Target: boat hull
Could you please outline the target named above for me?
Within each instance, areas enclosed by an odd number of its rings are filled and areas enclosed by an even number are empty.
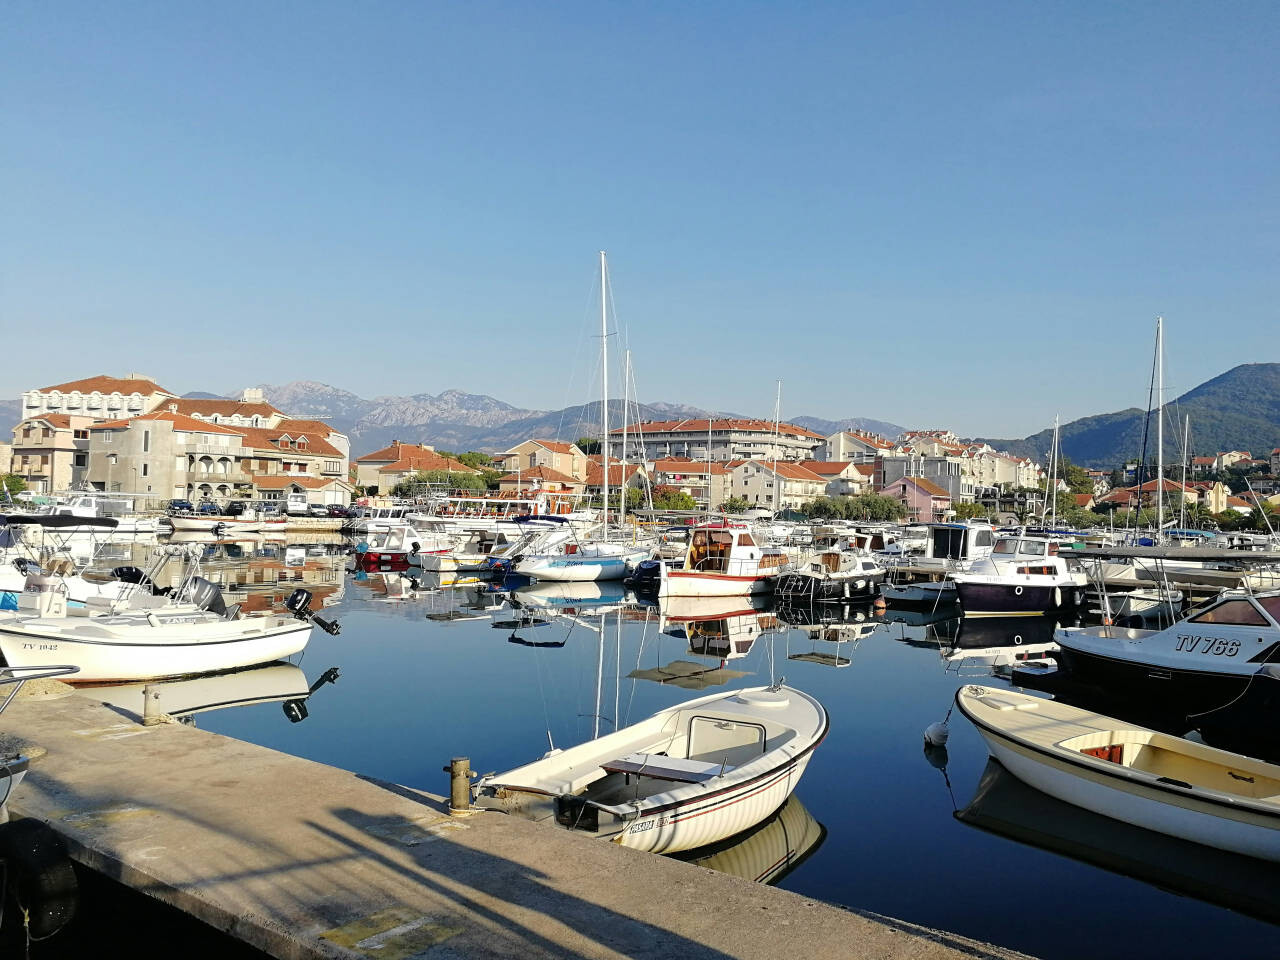
[[[659,597],[678,596],[693,597],[742,596],[770,592],[774,587],[775,575],[745,575],[739,576],[713,573],[677,570],[664,570],[659,589]]]
[[[1226,811],[1177,791],[1154,788],[1043,752],[1004,736],[966,714],[978,728],[992,756],[1022,782],[1067,803],[1137,826],[1218,848],[1270,860],[1280,860],[1280,813],[1271,816],[1244,810]]]
[[[673,807],[646,814],[629,823],[616,840],[620,845],[649,852],[669,853],[692,849],[721,841],[751,828],[778,810],[789,797],[806,769],[812,752],[808,751],[789,763],[766,775]]]
[[[305,649],[312,629],[310,624],[283,617],[250,617],[222,623],[163,623],[153,627],[146,620],[132,628],[113,629],[109,621],[116,618],[91,618],[71,628],[65,618],[35,619],[10,616],[0,621],[0,650],[8,666],[36,667],[70,664],[80,668],[68,681],[74,683],[113,682],[153,679],[222,671],[284,659]]]
[[[774,589],[775,596],[781,599],[806,599],[814,601],[838,601],[873,597],[878,594],[883,574],[852,577],[824,577],[792,573],[779,576]]]
[[[1003,583],[957,577],[956,584],[958,599],[965,617],[982,617],[1037,616],[1075,609],[1078,605],[1084,590],[1073,584],[1058,585],[1050,584]]]

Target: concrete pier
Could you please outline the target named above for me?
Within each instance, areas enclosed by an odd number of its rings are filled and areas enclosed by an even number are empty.
[[[622,848],[587,836],[490,812],[450,818],[445,799],[179,724],[142,725],[138,716],[103,705],[85,694],[17,699],[0,718],[0,737],[44,748],[9,804],[12,815],[42,819],[63,836],[76,861],[196,916],[221,931],[280,958],[653,958],[760,958],[766,960],[795,956],[881,958],[1014,958],[1021,954],[895,920],[848,910],[685,863]],[[423,779],[445,785],[441,757],[422,757]]]

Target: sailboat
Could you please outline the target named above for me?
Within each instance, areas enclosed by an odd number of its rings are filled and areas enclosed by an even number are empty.
[[[608,310],[608,283],[606,253],[600,250],[601,326],[601,367],[602,375],[601,430],[603,519],[599,537],[569,540],[559,544],[553,551],[527,554],[514,563],[516,573],[538,580],[583,582],[605,580],[620,580],[630,575],[639,563],[650,556],[653,548],[611,540],[609,524],[609,461]],[[620,499],[625,504],[625,492]]]

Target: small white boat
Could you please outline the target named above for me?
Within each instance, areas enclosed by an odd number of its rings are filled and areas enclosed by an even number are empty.
[[[834,545],[829,549],[824,549],[800,564],[789,568],[779,575],[774,591],[779,600],[833,601],[876,596],[886,572],[873,553],[861,548],[851,548]]]
[[[1007,690],[968,685],[957,690],[956,705],[979,730],[993,756],[1016,777],[1052,797],[1137,826],[1253,857],[1280,861],[1280,767],[1057,702]]]
[[[166,518],[175,533],[195,533],[210,534],[223,538],[234,534],[251,533],[264,533],[274,531],[286,531],[289,521],[284,517],[266,518],[250,518],[215,515],[200,515],[186,516],[176,515]]]
[[[565,582],[583,582],[621,580],[632,574],[640,562],[648,558],[652,552],[651,547],[599,540],[580,542],[575,540],[563,543],[549,552],[525,555],[514,561],[514,572],[538,580]]]
[[[934,606],[948,606],[956,604],[958,600],[955,582],[949,578],[935,581],[923,581],[907,582],[886,580],[881,584],[880,593],[887,603],[912,604],[926,604]]]
[[[79,668],[73,683],[112,682],[153,679],[220,671],[281,660],[301,651],[308,642],[313,623],[335,634],[339,625],[321,619],[309,609],[311,594],[302,588],[294,591],[287,604],[290,613],[242,616],[238,604],[227,607],[217,586],[202,578],[190,575],[169,598],[151,596],[143,582],[133,586],[139,597],[127,594],[115,601],[91,601],[82,608],[68,608],[60,578],[33,574],[15,612],[0,614],[0,651],[9,667],[42,667],[68,663]]]
[[[778,809],[794,790],[816,748],[828,732],[828,714],[817,700],[799,691],[779,684],[702,697],[661,711],[646,720],[515,769],[481,778],[475,787],[485,804],[540,820],[554,815],[559,824],[638,849],[663,853],[695,848],[725,839],[754,826]]]
[[[1184,595],[1181,591],[1160,587],[1144,589],[1141,588],[1110,594],[1109,598],[1114,604],[1114,617],[1118,621],[1131,617],[1148,620],[1172,622],[1183,607]]]

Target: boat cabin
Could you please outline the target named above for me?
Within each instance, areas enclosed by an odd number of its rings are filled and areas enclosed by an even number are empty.
[[[967,523],[938,523],[928,525],[928,535],[925,547],[924,558],[946,561],[967,561],[988,556],[992,551],[995,539],[994,528],[988,523],[971,522]]]

